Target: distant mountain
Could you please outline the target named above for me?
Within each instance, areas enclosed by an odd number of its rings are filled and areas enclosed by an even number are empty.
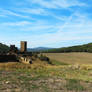
[[[5,52],[9,51],[9,47],[7,45],[0,43],[0,52]]]
[[[38,47],[36,48],[28,48],[28,51],[35,51],[33,52],[39,51],[37,52],[42,51],[47,51],[51,49],[52,49],[54,48],[42,47]]]
[[[72,52],[88,52],[92,53],[92,43],[87,43],[89,44],[80,45],[68,47],[59,48],[55,49],[51,49],[47,51],[44,52],[55,53],[59,53]]]

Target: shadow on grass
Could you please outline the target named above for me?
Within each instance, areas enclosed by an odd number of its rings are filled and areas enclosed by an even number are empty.
[[[67,82],[68,83],[64,86],[68,89],[66,90],[69,90],[82,91],[87,90],[80,84],[80,80],[73,79],[68,79]]]

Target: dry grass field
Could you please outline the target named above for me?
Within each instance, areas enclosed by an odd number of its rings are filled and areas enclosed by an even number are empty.
[[[61,53],[63,54],[57,53],[52,53],[48,54],[49,53],[45,54],[50,57],[52,61],[53,64],[48,64],[47,62],[41,61],[36,61],[32,64],[25,64],[17,62],[4,63],[0,63],[0,92],[92,92],[92,64],[91,60],[92,56],[91,56],[92,54],[88,53]],[[70,64],[67,64],[68,63]]]
[[[46,53],[44,54],[50,58],[50,59],[55,60],[59,62],[61,62],[69,64],[92,64],[92,53]]]
[[[21,63],[6,63],[0,64],[0,92],[92,92],[92,66],[82,66],[81,64],[80,68],[72,65],[57,65],[59,66],[53,65],[49,65],[45,63],[41,62],[38,62],[40,63],[30,65],[26,65]]]

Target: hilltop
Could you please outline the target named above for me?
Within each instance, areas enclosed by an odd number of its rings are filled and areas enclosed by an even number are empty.
[[[7,45],[0,43],[0,52],[5,52],[9,51],[9,47]]]
[[[54,53],[59,53],[72,52],[90,52],[91,54],[92,50],[92,43],[87,43],[89,44],[80,45],[68,47],[59,48],[55,49],[50,49],[45,51],[45,52]]]

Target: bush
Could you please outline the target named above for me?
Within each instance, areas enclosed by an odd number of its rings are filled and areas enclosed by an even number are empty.
[[[46,56],[41,54],[39,58],[41,61],[45,61],[49,64],[51,64],[51,63],[50,59]]]

